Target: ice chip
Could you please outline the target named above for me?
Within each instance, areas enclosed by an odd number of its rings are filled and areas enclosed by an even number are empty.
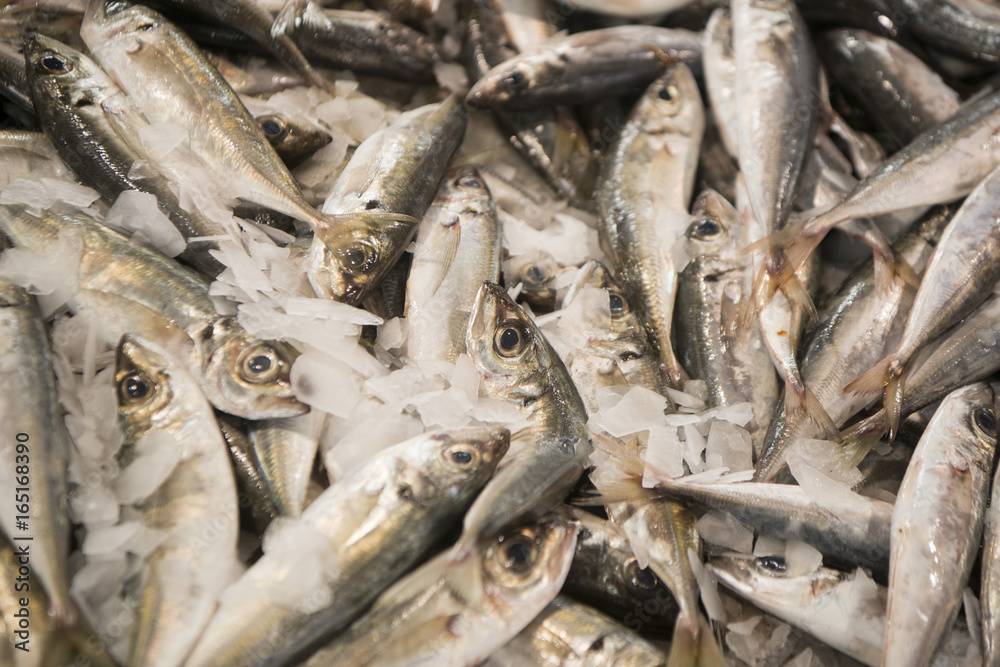
[[[360,398],[360,388],[354,373],[340,361],[316,353],[308,352],[296,358],[291,371],[291,380],[293,391],[299,400],[324,412],[343,417],[349,417]]]
[[[661,482],[679,477],[685,474],[683,463],[683,444],[678,437],[676,428],[670,427],[655,427],[650,429],[644,454],[644,459],[646,464],[642,484],[645,488],[651,488]]]
[[[187,127],[179,123],[168,121],[162,121],[139,128],[138,135],[151,160],[156,161],[165,157],[181,144],[189,141],[189,137]]]
[[[748,432],[744,429],[734,425],[729,422],[716,419],[711,422],[706,443],[706,464],[708,468],[725,467],[732,471],[740,471],[752,468],[753,443]]]
[[[811,546],[803,542],[793,540],[786,543],[785,555],[786,569],[788,576],[800,576],[810,574],[822,565],[822,554],[817,550]]]
[[[696,525],[699,535],[707,542],[741,553],[750,553],[753,547],[753,532],[744,526],[728,513],[724,512],[710,512],[701,517]]]
[[[171,474],[184,455],[181,444],[171,432],[157,429],[150,431],[141,437],[135,446],[136,456],[122,471],[114,483],[114,488],[120,502],[124,505],[136,504],[150,496]]]
[[[134,190],[124,190],[117,198],[105,217],[105,225],[137,235],[141,234],[147,240],[149,245],[169,257],[178,256],[186,247],[186,241],[170,220],[159,209],[156,197],[151,194]]]

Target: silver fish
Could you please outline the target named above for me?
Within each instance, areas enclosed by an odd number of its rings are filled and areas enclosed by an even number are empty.
[[[227,450],[211,409],[194,380],[182,366],[160,352],[126,334],[119,345],[115,377],[119,420],[125,439],[118,458],[123,469],[149,448],[172,446],[181,449],[180,460],[159,487],[133,505],[146,528],[164,533],[164,540],[146,557],[137,586],[130,595],[139,612],[131,633],[127,663],[157,666],[181,666],[215,610],[219,594],[232,570],[238,567],[236,548],[239,526],[236,490]]]
[[[279,542],[272,550],[265,543],[265,554],[225,593],[222,605],[186,663],[190,667],[294,663],[351,622],[389,583],[412,566],[451,526],[492,473],[510,443],[507,430],[482,428],[425,434],[383,450],[324,491],[301,515],[301,519],[285,528],[299,539]],[[293,572],[288,565],[295,560],[310,562],[314,573]]]
[[[886,637],[882,664],[887,667],[927,665],[956,617],[982,534],[997,441],[997,423],[994,408],[994,391],[986,383],[978,383],[950,393],[935,413],[917,447],[898,493],[893,515]]]
[[[434,359],[453,363],[466,350],[465,338],[469,317],[479,289],[484,281],[496,282],[499,278],[501,241],[496,211],[489,189],[476,168],[467,166],[455,169],[446,176],[438,193],[418,227],[412,263],[407,283],[405,316],[408,324],[407,355],[414,360]]]

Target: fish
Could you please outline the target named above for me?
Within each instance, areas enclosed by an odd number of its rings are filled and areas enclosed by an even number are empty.
[[[308,260],[309,281],[317,295],[355,305],[366,297],[403,254],[416,231],[418,222],[436,195],[439,186],[464,136],[467,115],[458,97],[453,95],[442,102],[423,106],[403,114],[390,126],[371,135],[357,148],[322,207],[323,213],[352,217],[356,224],[342,225],[328,235],[317,235],[310,246]]]
[[[155,251],[135,245],[124,236],[104,226],[86,214],[70,210],[44,211],[38,216],[19,206],[0,206],[0,226],[15,244],[45,256],[60,238],[76,239],[72,257],[59,257],[57,261],[79,263],[78,284],[68,299],[71,311],[93,310],[99,316],[106,342],[115,346],[123,333],[139,334],[181,354],[185,354],[201,388],[214,406],[227,413],[250,419],[290,417],[306,413],[309,407],[296,399],[291,387],[290,372],[296,351],[283,342],[259,340],[247,333],[234,317],[219,315],[209,295],[209,281]]]
[[[619,140],[610,147],[600,178],[597,199],[601,244],[614,265],[616,276],[633,308],[644,322],[651,341],[659,355],[667,386],[680,390],[686,375],[675,355],[672,342],[672,324],[678,270],[673,261],[673,246],[692,222],[687,208],[693,189],[700,143],[704,128],[704,110],[693,74],[685,65],[675,65],[649,87],[631,113]]]
[[[163,533],[163,541],[147,555],[135,585],[128,586],[127,598],[139,609],[129,640],[127,664],[166,666],[181,666],[217,607],[217,598],[230,575],[239,567],[236,552],[239,524],[235,483],[226,448],[211,408],[182,362],[176,361],[150,343],[125,335],[117,349],[115,387],[118,403],[118,419],[125,439],[117,457],[123,470],[142,455],[164,447],[178,448],[177,463],[158,486],[131,504],[136,515],[146,528]]]
[[[473,109],[530,109],[559,104],[577,104],[592,101],[606,96],[623,94],[643,88],[662,73],[664,61],[692,63],[701,57],[701,39],[693,31],[647,26],[629,25],[581,32],[565,36],[558,35],[531,50],[519,54],[495,66],[475,83],[466,97],[466,104]]]
[[[914,453],[898,493],[893,514],[886,631],[882,664],[888,667],[899,665],[927,665],[956,618],[982,535],[997,441],[994,391],[985,383],[976,383],[950,393],[931,419]]]
[[[597,393],[602,387],[621,386],[640,386],[666,396],[666,392],[658,360],[648,340],[644,327],[608,269],[594,259],[581,268],[563,300],[564,315],[558,331],[566,333],[567,341],[560,341],[573,347],[562,355],[575,385],[589,413],[597,412],[598,407]],[[668,398],[668,407],[674,405]]]
[[[864,394],[876,393],[884,387],[884,400],[889,426],[889,439],[893,438],[899,422],[902,396],[914,356],[932,341],[985,300],[1000,277],[1000,264],[992,258],[1000,248],[1000,226],[994,214],[1000,192],[1000,167],[979,184],[954,215],[931,257],[910,311],[902,337],[896,349],[844,388],[845,392]]]
[[[183,11],[216,22],[245,34],[298,73],[313,86],[332,90],[332,85],[313,68],[294,36],[287,33],[280,29],[275,18],[254,0],[160,0],[159,3],[165,7]]]
[[[310,0],[295,0],[286,4],[275,19],[272,32],[283,36],[299,46],[310,59],[337,69],[350,69],[357,72],[408,81],[431,83],[435,82],[434,69],[440,60],[435,43],[426,36],[402,23],[387,18],[380,13],[324,9]]]
[[[738,127],[739,123],[736,102],[736,70],[735,55],[732,42],[732,19],[730,11],[726,8],[721,8],[712,12],[705,26],[703,53],[703,63],[706,90],[710,104],[710,108],[721,140],[730,156],[738,159],[739,151]]]
[[[1000,60],[1000,10],[987,3],[971,3],[960,0],[943,0],[932,2],[925,0],[901,0],[900,9],[906,17],[912,19],[912,29],[915,35],[937,48],[964,57],[994,63]]]
[[[321,148],[330,143],[332,139],[330,135],[311,123],[301,121],[277,112],[256,116],[255,119],[267,139],[275,149],[281,159],[290,169],[296,167]]]
[[[410,359],[419,360],[430,359],[454,363],[466,350],[465,335],[474,302],[483,281],[498,281],[500,272],[501,239],[496,210],[489,188],[474,166],[461,166],[446,175],[435,199],[424,216],[417,231],[413,257],[406,288],[406,308],[404,312],[408,325],[406,352]]]
[[[915,291],[897,282],[889,293],[880,293],[875,284],[874,261],[870,259],[846,278],[821,312],[817,324],[802,347],[800,366],[804,383],[811,388],[835,425],[840,426],[870,402],[870,398],[843,393],[842,389],[863,369],[868,367],[899,341],[904,323],[901,314],[911,309]],[[785,453],[798,442],[821,434],[812,421],[792,419],[780,405],[768,428],[763,451],[756,464],[755,481],[772,482],[785,465]],[[938,208],[927,215],[897,242],[895,249],[916,271],[923,271],[947,225],[957,209],[953,206]]]
[[[484,667],[515,667],[528,664],[551,665],[560,667],[583,666],[667,667],[667,655],[643,638],[595,609],[559,595],[520,634],[496,652],[484,663]]]
[[[1000,299],[991,295],[983,304],[930,345],[912,371],[900,399],[900,416],[908,415],[940,399],[964,385],[986,379],[1000,367],[1000,353],[995,328],[996,319],[1000,314]],[[845,466],[856,465],[876,442],[890,430],[888,412],[884,408],[858,422],[842,433],[839,456]]]
[[[304,415],[281,419],[257,420],[248,423],[248,434],[252,447],[253,455],[257,462],[269,495],[272,499],[277,516],[296,517],[301,514],[306,504],[306,496],[315,461],[318,444],[325,417],[315,410]]]
[[[247,524],[245,516],[249,514],[249,523],[258,534],[263,534],[267,527],[278,515],[278,509],[265,481],[260,462],[253,452],[253,446],[248,433],[248,422],[223,412],[216,412],[216,417],[222,435],[228,447],[237,486],[242,523]]]
[[[758,330],[754,329],[744,336],[739,330],[744,309],[749,306],[748,279],[751,273],[748,258],[741,253],[748,233],[734,207],[717,192],[705,189],[691,208],[694,220],[686,231],[684,242],[689,261],[679,274],[674,326],[676,330],[678,356],[690,378],[706,382],[709,407],[720,407],[746,402],[751,403],[753,416],[747,428],[753,442],[755,455],[761,451],[766,430],[778,398],[778,382],[770,357]]]
[[[587,512],[579,511],[572,515],[578,529],[576,553],[563,590],[565,595],[599,609],[604,613],[616,619],[632,631],[646,635],[660,635],[672,628],[677,616],[677,605],[668,589],[650,569],[639,566],[625,535],[615,523]]]
[[[556,596],[570,568],[576,540],[576,529],[571,523],[556,517],[548,517],[535,524],[507,530],[478,549],[475,554],[475,567],[480,570],[481,589],[472,604],[451,586],[448,553],[439,554],[383,593],[368,612],[345,632],[305,662],[305,667],[335,664],[366,665],[432,665],[444,667],[478,664],[524,629]]]
[[[79,613],[70,593],[69,571],[70,535],[67,471],[70,455],[70,444],[60,407],[45,324],[35,298],[9,279],[0,277],[0,373],[4,388],[0,412],[1,435],[0,454],[6,463],[0,474],[0,481],[10,498],[0,512],[0,529],[18,546],[30,550],[30,576],[25,593],[40,586],[46,593],[48,623],[55,627],[68,627],[75,624]]]
[[[204,54],[184,33],[154,10],[114,0],[88,3],[80,31],[92,55],[151,124],[168,123],[184,126],[191,149],[204,165],[203,175],[215,189],[204,196],[226,199],[238,199],[274,210],[309,224],[320,237],[375,220],[395,217],[391,214],[368,213],[349,216],[331,217],[316,210],[305,200],[295,181],[249,112]]]
[[[769,241],[783,246],[789,270],[800,266],[833,227],[855,218],[870,217],[917,206],[947,203],[959,199],[972,192],[998,165],[998,154],[993,137],[1000,128],[1000,92],[994,92],[964,104],[947,120],[923,132],[889,158],[860,182],[841,203],[803,223],[791,227]],[[907,266],[898,264],[888,269],[906,273]],[[947,179],[936,178],[941,172],[954,175]],[[913,283],[912,277],[907,277],[907,282]]]
[[[881,665],[885,625],[886,588],[875,582],[861,568],[849,573],[822,567],[808,573],[797,573],[790,571],[784,559],[773,555],[752,559],[733,557],[719,557],[709,560],[707,567],[723,585],[759,608],[804,631],[828,645],[865,664],[874,667]],[[966,632],[956,624],[950,631],[948,642],[963,649],[970,642]],[[951,656],[941,652],[934,659],[933,665],[944,667]]]
[[[587,416],[583,403],[563,363],[535,324],[502,288],[493,283],[484,282],[477,295],[469,321],[466,338],[467,349],[482,378],[481,389],[489,396],[518,404],[531,425],[511,436],[516,445],[465,515],[462,535],[450,551],[450,557],[459,567],[456,577],[460,590],[479,592],[478,582],[461,580],[465,569],[473,568],[472,576],[479,574],[474,558],[477,548],[516,521],[545,514],[565,498],[582,475],[590,450],[586,424]]]
[[[148,122],[110,78],[94,62],[78,51],[38,33],[28,33],[24,43],[28,82],[44,130],[63,159],[85,183],[93,187],[111,202],[124,190],[137,190],[154,195],[161,211],[166,214],[184,239],[231,235],[228,228],[208,219],[197,210],[184,209],[175,192],[184,183],[182,175],[160,167],[162,160],[152,158],[142,143],[142,131],[149,127]],[[181,260],[210,276],[219,274],[225,267],[208,252],[219,247],[215,242],[188,245],[179,255]]]
[[[944,82],[940,76],[914,54],[892,40],[857,29],[845,28],[824,33],[816,40],[819,54],[834,80],[850,94],[853,101],[866,110],[872,122],[890,138],[896,147],[903,147],[922,133],[951,117],[958,109],[960,102],[958,93]]]
[[[264,556],[223,594],[220,608],[185,664],[191,667],[272,664],[288,664],[302,659],[351,622],[394,580],[416,564],[454,523],[495,469],[510,443],[506,429],[480,428],[449,432],[433,431],[383,450],[330,486],[305,509],[298,521],[286,525],[286,536],[264,546]],[[294,561],[308,562],[313,570],[292,572],[287,566]]]
[[[738,158],[753,215],[767,235],[784,229],[791,212],[797,186],[815,131],[818,109],[818,63],[803,19],[793,1],[758,2],[751,0],[735,0],[731,5],[733,54],[735,62],[735,103],[738,109],[736,132]],[[778,276],[784,276],[785,257],[775,247],[767,245],[755,280],[753,294],[754,312],[761,313],[773,296]],[[799,311],[803,297],[799,289],[785,291],[790,309]],[[797,280],[787,275],[788,283]]]

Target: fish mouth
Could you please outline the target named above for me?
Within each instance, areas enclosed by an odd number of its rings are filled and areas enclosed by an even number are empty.
[[[466,344],[470,354],[475,359],[473,352],[481,347],[480,342],[484,340],[489,315],[486,311],[490,301],[491,293],[490,289],[491,283],[485,281],[477,293],[470,315],[467,329]]]

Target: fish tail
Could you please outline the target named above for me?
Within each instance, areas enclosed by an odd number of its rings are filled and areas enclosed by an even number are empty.
[[[796,223],[771,234],[765,236],[760,239],[745,246],[742,252],[748,254],[755,252],[762,252],[768,255],[776,250],[785,249],[800,237],[805,227],[805,223]]]
[[[800,233],[783,250],[786,262],[789,267],[788,273],[793,274],[805,263],[828,233],[829,229],[821,227],[817,229],[811,222],[801,227]]]
[[[849,470],[860,464],[874,446],[888,430],[887,417],[884,409],[840,433],[841,447],[836,456],[838,464],[843,470]]]
[[[874,281],[877,292],[882,295],[888,294],[896,281],[902,281],[902,283],[915,289],[919,289],[920,279],[917,273],[905,258],[890,249],[887,253],[875,252],[874,257]]]
[[[48,614],[55,626],[61,628],[70,628],[74,627],[78,624],[80,617],[78,609],[72,599],[68,597],[62,600],[57,600],[54,596],[50,601],[48,610]]]
[[[808,323],[815,323],[818,319],[818,312],[810,294],[796,274],[792,273],[782,284],[780,289],[785,295],[792,307],[797,309],[797,316],[800,317],[804,314]]]
[[[831,440],[837,440],[840,434],[823,406],[813,393],[802,382],[800,378],[787,378],[785,390],[785,406],[787,418],[791,421],[798,415],[803,415],[815,424],[824,438]]]
[[[898,433],[899,425],[901,419],[902,403],[902,398],[905,382],[905,377],[903,373],[895,369],[890,369],[895,371],[891,375],[884,392],[884,407],[886,414],[888,427],[887,436],[890,443],[892,443]]]
[[[890,369],[897,355],[893,354],[888,356],[847,384],[842,391],[844,395],[848,394],[865,395],[881,393],[890,380]]]
[[[724,667],[726,663],[708,620],[700,616],[694,623],[682,613],[676,621],[667,662],[667,667]]]

